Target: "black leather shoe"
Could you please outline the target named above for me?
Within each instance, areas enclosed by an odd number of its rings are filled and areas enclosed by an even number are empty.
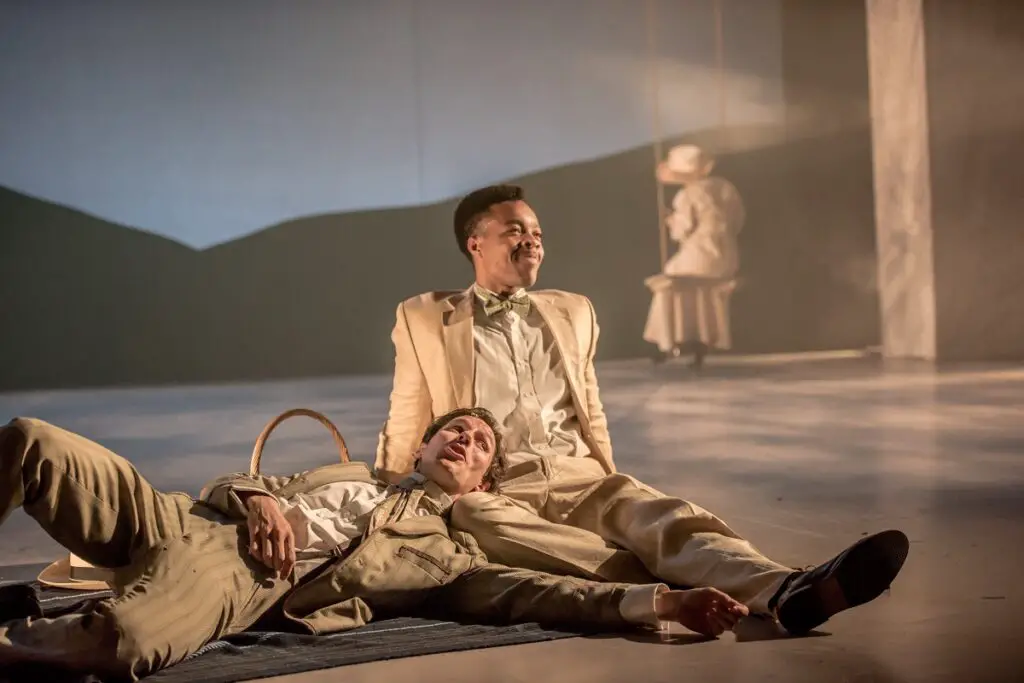
[[[32,617],[40,619],[43,615],[41,605],[32,586],[25,584],[15,584],[11,585],[0,586],[0,622],[4,622]]]
[[[878,597],[888,588],[903,566],[909,551],[909,539],[902,531],[888,530],[861,539],[829,561],[805,572],[797,572],[783,586],[771,605],[780,623],[791,635],[805,634],[826,621],[838,612],[864,604]]]

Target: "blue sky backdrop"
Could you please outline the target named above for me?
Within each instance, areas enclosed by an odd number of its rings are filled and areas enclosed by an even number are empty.
[[[644,3],[639,0],[305,0],[134,1],[124,0],[3,0],[0,9],[0,184],[202,248],[308,214],[431,203],[486,183],[545,168],[602,156],[649,142],[654,132],[652,65],[657,65],[661,133],[674,136],[718,124],[712,0],[662,0],[656,4],[658,60],[651,61]],[[781,42],[779,0],[724,0],[729,124],[773,122],[781,118]]]

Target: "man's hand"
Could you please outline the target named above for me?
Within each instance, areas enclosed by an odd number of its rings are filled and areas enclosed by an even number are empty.
[[[248,512],[248,524],[250,543],[249,550],[251,555],[268,567],[275,570],[281,578],[285,578],[291,574],[296,561],[295,541],[293,531],[284,516],[277,501],[273,496],[265,494],[253,494],[246,497],[244,501]]]
[[[719,590],[712,588],[698,588],[686,590],[670,590],[657,595],[655,607],[658,618],[664,621],[674,621],[702,635],[717,636],[727,630],[732,630],[740,618],[749,614],[748,608]]]

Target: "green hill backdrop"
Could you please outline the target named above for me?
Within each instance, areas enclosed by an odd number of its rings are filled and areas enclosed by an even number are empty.
[[[200,252],[168,239],[0,188],[0,386],[0,390],[260,379],[390,371],[393,356],[389,338],[396,302],[424,290],[462,287],[470,283],[470,267],[455,247],[449,221],[456,200],[418,207],[302,217]],[[746,201],[749,219],[740,239],[743,286],[735,295],[732,313],[736,351],[759,352],[860,347],[878,342],[878,301],[871,285],[874,241],[869,131],[860,129],[818,138],[766,144],[720,156],[717,171],[735,183]],[[658,270],[657,212],[651,147],[643,147],[613,156],[552,169],[512,180],[524,184],[544,227],[548,256],[539,285],[583,292],[593,299],[602,325],[601,358],[645,356],[649,346],[640,339],[649,300],[642,279]]]

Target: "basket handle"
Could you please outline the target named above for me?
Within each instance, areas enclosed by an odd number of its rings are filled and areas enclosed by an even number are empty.
[[[350,462],[349,452],[345,441],[337,427],[326,417],[322,414],[313,410],[305,408],[295,408],[282,413],[268,422],[257,439],[252,454],[250,464],[250,476],[256,476],[260,471],[260,465],[263,448],[272,431],[283,421],[295,416],[306,416],[316,420],[328,428],[332,435],[339,452],[341,462],[346,463]]]

